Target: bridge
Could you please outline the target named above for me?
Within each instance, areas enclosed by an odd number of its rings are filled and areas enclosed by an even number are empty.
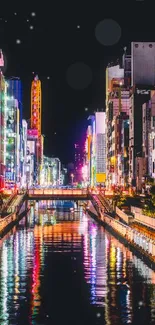
[[[32,200],[88,200],[92,198],[92,195],[97,195],[101,192],[97,189],[48,189],[50,188],[39,189],[33,188],[35,189],[28,189],[27,192],[27,199]],[[104,195],[107,199],[109,197],[110,199],[114,195],[112,191],[104,191]]]
[[[88,200],[90,197],[90,191],[86,189],[29,189],[27,192],[27,199],[32,200]],[[96,193],[96,191],[93,192]]]

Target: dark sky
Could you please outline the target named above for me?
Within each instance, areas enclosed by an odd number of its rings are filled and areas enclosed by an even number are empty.
[[[0,47],[4,51],[6,60],[6,76],[20,76],[23,82],[24,92],[24,118],[30,118],[30,87],[33,76],[32,72],[37,73],[42,82],[43,112],[42,127],[42,131],[45,136],[45,154],[50,156],[53,155],[57,156],[65,163],[72,160],[73,148],[73,144],[83,138],[88,116],[96,109],[105,107],[105,68],[108,62],[114,61],[122,55],[124,45],[128,47],[131,41],[155,41],[154,22],[154,12],[150,5],[153,2],[145,1],[106,1],[101,2],[97,1],[89,2],[72,1],[71,3],[64,1],[49,1],[49,5],[46,1],[37,2],[33,1],[29,6],[27,2],[17,1],[1,3],[0,20]],[[99,43],[95,36],[95,29],[98,23],[106,19],[113,19],[119,24],[122,36],[116,41],[118,30],[114,26],[102,29],[100,36],[104,41],[104,45]],[[111,45],[105,44],[107,37],[111,42],[115,40],[116,44]],[[69,67],[78,62],[81,62],[81,66],[75,65],[75,69],[71,71]],[[21,44],[16,44],[17,40],[20,40]],[[89,111],[84,111],[86,106]],[[85,69],[88,65],[90,70]],[[114,32],[114,38],[111,36]],[[35,16],[31,15],[35,12]],[[29,28],[33,25],[33,29]]]

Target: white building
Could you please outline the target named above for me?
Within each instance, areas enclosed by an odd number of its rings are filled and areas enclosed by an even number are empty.
[[[105,185],[106,179],[106,113],[104,112],[96,112],[95,115],[96,136],[96,185],[103,184],[101,185]]]

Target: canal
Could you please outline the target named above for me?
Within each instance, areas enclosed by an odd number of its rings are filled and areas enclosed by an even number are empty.
[[[57,325],[61,324],[68,325],[72,324],[79,325],[95,324],[118,325],[126,324],[143,325],[155,324],[155,272],[114,237],[83,212],[82,207],[70,202],[39,202],[32,206],[29,213],[20,222],[0,243],[0,325],[29,325],[46,324]]]

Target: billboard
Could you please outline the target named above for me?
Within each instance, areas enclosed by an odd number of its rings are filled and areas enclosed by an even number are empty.
[[[28,129],[27,132],[28,138],[31,139],[37,139],[38,137],[38,130],[36,129]]]
[[[106,174],[104,173],[97,173],[96,176],[96,183],[105,183],[106,179]]]

